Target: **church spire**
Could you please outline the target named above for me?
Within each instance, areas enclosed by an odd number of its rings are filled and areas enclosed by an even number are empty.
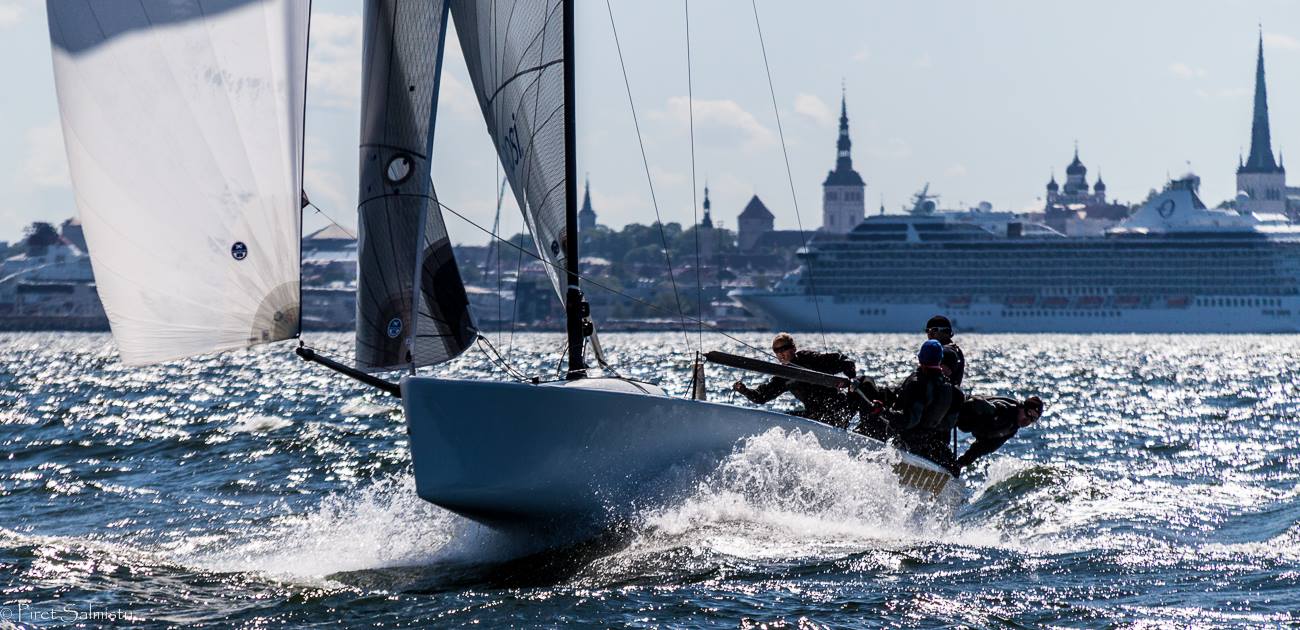
[[[837,142],[837,170],[843,171],[852,170],[852,166],[850,153],[851,147],[851,141],[849,135],[849,128],[847,112],[846,94],[842,86],[841,115],[839,119],[839,134]]]
[[[586,178],[584,196],[582,206],[578,214],[579,232],[595,228],[597,224],[597,216],[591,204],[590,191],[590,180],[588,174]]]
[[[711,218],[711,203],[709,197],[709,190],[707,180],[706,181],[703,192],[703,217],[700,223],[700,227],[705,228],[714,228]]]
[[[1258,46],[1250,151],[1245,164],[1240,170],[1244,172],[1278,172],[1280,168],[1274,158],[1271,147],[1266,87],[1262,34],[1261,30]]]

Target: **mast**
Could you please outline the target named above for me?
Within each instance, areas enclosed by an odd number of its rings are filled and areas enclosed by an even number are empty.
[[[578,222],[577,218],[578,204],[576,180],[576,138],[574,44],[574,0],[561,0],[563,7],[563,23],[565,126],[565,250],[567,285],[565,304],[567,333],[569,350],[569,368],[566,379],[573,380],[585,377],[584,340],[584,319],[586,306],[579,284]]]

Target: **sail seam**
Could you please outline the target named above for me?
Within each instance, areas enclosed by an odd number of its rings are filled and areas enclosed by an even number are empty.
[[[514,81],[528,74],[541,71],[552,66],[562,64],[564,60],[561,58],[536,66],[519,71],[508,78],[487,98],[489,105],[493,103],[502,90]]]

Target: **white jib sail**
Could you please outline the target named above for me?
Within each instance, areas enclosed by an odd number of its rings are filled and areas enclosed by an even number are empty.
[[[542,258],[550,263],[546,269],[562,302],[565,297],[566,283],[562,281],[567,233],[565,222],[565,156],[564,41],[563,8],[561,0],[451,0],[451,10],[469,73],[484,117],[513,190]]]
[[[300,329],[299,293],[303,126],[309,6],[306,0],[83,0],[48,3],[48,14],[56,82],[70,172],[100,294],[124,363],[143,364],[294,337]]]

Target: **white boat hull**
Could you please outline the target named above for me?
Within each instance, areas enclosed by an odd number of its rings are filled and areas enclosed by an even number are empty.
[[[759,435],[775,427],[813,433],[824,448],[855,450],[887,448],[883,443],[809,420],[770,411],[640,393],[634,384],[613,379],[589,379],[572,383],[539,385],[407,377],[401,383],[418,493],[423,499],[477,521],[496,526],[522,526],[530,529],[603,527],[625,520],[641,508],[689,489],[694,481],[711,471],[746,437]],[[896,467],[905,483],[938,493],[952,477],[932,463],[903,452],[903,463]]]

